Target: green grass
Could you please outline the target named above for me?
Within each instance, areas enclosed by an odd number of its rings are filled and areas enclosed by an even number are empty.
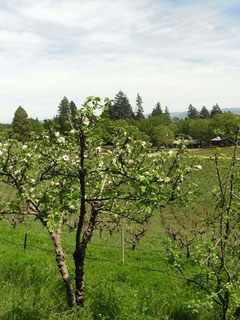
[[[188,154],[193,157],[206,158],[214,158],[214,155],[216,151],[216,149],[220,149],[212,145],[212,147],[204,148],[188,148]],[[221,157],[225,157],[230,158],[232,154],[233,150],[233,146],[229,146],[231,147],[224,147],[220,148],[221,152],[220,158]],[[240,158],[240,149],[237,149],[237,157]],[[157,156],[159,153],[159,151],[152,153],[152,156]],[[174,152],[177,150],[175,149],[170,149]]]
[[[81,313],[81,319],[189,319],[207,319],[206,315],[198,317],[188,309],[188,304],[194,291],[187,286],[175,271],[168,266],[165,256],[160,252],[126,251],[126,263],[123,267],[119,261],[121,251],[117,247],[120,238],[116,233],[111,241],[117,248],[100,247],[90,243],[88,251],[86,265],[86,282],[87,286],[86,297],[86,308]],[[40,225],[32,224],[24,224],[14,230],[7,224],[2,222],[0,226],[0,262],[0,271],[1,275],[0,284],[0,319],[77,319],[78,314],[68,314],[63,286],[54,259],[51,241]],[[150,250],[155,242],[154,249],[158,248],[158,237],[154,240],[145,238],[139,249]],[[70,253],[73,234],[64,232],[65,250]],[[102,240],[96,233],[93,243],[109,244],[110,240],[106,234]],[[23,247],[24,235],[27,230],[29,234],[28,248],[24,252]],[[67,258],[70,265],[70,270],[73,271],[72,255],[68,254]]]
[[[98,320],[102,319],[115,320],[171,320],[216,320],[217,311],[201,308],[197,314],[188,306],[198,292],[198,298],[203,299],[197,288],[187,285],[176,270],[170,267],[164,253],[163,231],[161,225],[161,219],[156,211],[147,235],[141,241],[136,251],[126,250],[125,265],[120,264],[120,233],[114,232],[112,238],[105,229],[102,238],[98,237],[100,232],[96,231],[92,241],[88,248],[86,264],[86,307],[78,312],[69,313],[66,303],[64,288],[55,261],[52,242],[46,231],[39,223],[32,221],[24,222],[15,229],[5,221],[0,222],[0,320],[32,320],[69,319]],[[175,212],[186,219],[186,224],[190,224],[190,218],[211,215],[214,210],[214,202],[212,196],[212,189],[217,183],[212,159],[201,160],[203,170],[194,174],[192,180],[199,184],[199,197],[187,208],[174,208]],[[64,228],[63,237],[64,248],[67,253],[67,259],[71,275],[73,278],[73,262],[72,255],[74,247],[74,233],[70,233]],[[11,200],[14,195],[11,191],[0,186],[0,198]],[[164,215],[168,221],[175,223],[169,208],[164,211]],[[23,248],[25,231],[28,232],[28,247],[24,252]]]
[[[216,150],[216,147],[212,147],[208,148],[202,148],[188,149],[190,155],[200,157],[206,158],[211,157],[213,158]],[[224,147],[219,149],[221,149],[221,156],[224,157],[231,157],[233,151],[233,147]],[[237,157],[240,157],[240,151],[238,148],[237,153]]]

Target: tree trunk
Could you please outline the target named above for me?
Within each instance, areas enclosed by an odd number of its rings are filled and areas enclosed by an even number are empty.
[[[65,286],[67,296],[68,304],[72,308],[75,304],[75,299],[72,288],[67,266],[66,261],[66,259],[62,248],[61,241],[61,224],[57,227],[57,231],[50,232],[50,235],[54,243],[55,250],[56,260],[58,267],[60,273]]]
[[[84,268],[85,258],[87,246],[92,237],[95,228],[97,215],[98,215],[98,211],[96,208],[92,207],[90,219],[82,237],[82,240],[79,247],[77,248],[76,249],[73,255],[75,263],[75,284],[76,288],[75,293],[75,301],[77,306],[82,307],[84,306],[84,301],[85,299],[84,294],[85,290],[84,277]]]
[[[227,309],[226,305],[222,305],[222,320],[227,320],[228,316],[227,318]]]
[[[75,251],[73,257],[74,257],[75,265],[75,286],[76,284],[75,297],[76,305],[82,307],[84,306],[84,294],[85,290],[84,277],[84,267],[85,257],[87,245],[85,245],[82,243],[81,243],[79,251]]]

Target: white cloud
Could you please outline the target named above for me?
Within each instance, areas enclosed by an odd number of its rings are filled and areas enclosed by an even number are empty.
[[[0,0],[0,88],[1,106],[0,122],[10,121],[15,110],[19,104],[26,108],[30,116],[42,118],[53,116],[56,112],[58,103],[64,95],[78,104],[88,95],[113,96],[121,89],[125,91],[134,105],[137,92],[142,95],[146,112],[150,112],[154,104],[159,100],[163,105],[168,104],[170,111],[185,109],[190,102],[199,107],[204,104],[210,107],[215,102],[225,106],[239,106],[239,95],[237,85],[240,74],[240,40],[239,36],[240,26],[237,20],[224,13],[227,5],[234,5],[237,1],[201,1],[187,2],[177,5],[175,1],[138,0],[134,1],[128,0],[115,1],[109,0],[44,0],[40,1],[32,0]]]

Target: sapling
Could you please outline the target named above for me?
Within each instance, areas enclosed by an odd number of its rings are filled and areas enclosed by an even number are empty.
[[[90,97],[77,112],[73,122],[69,116],[69,126],[71,130],[63,136],[54,128],[47,126],[47,130],[34,140],[23,142],[10,139],[1,142],[0,159],[0,181],[16,190],[16,199],[12,202],[1,202],[1,214],[27,218],[32,215],[46,227],[55,247],[55,256],[59,270],[65,286],[69,306],[83,306],[85,298],[85,263],[87,248],[97,225],[98,218],[104,216],[106,220],[120,221],[123,219],[142,224],[149,220],[152,215],[154,208],[163,207],[174,201],[184,202],[186,194],[191,192],[190,188],[180,188],[193,169],[184,162],[185,143],[179,140],[178,150],[175,155],[164,151],[155,159],[150,158],[151,148],[149,143],[133,139],[130,135],[119,127],[113,132],[112,141],[113,149],[102,152],[103,142],[97,130],[104,120],[105,114],[97,115],[97,111],[102,110],[110,103],[107,99],[103,105],[99,98]],[[74,264],[74,282],[70,277],[64,252],[62,246],[62,229],[64,225],[70,226],[75,233],[75,240],[73,256]]]

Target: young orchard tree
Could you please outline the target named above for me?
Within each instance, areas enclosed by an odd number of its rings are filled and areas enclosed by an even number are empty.
[[[134,251],[142,238],[144,237],[146,233],[148,228],[148,224],[147,223],[138,226],[134,228],[129,228],[126,230],[127,234],[127,236],[125,240],[125,242],[131,245],[131,250]]]
[[[77,114],[73,124],[69,116],[70,133],[62,137],[60,133],[50,129],[42,138],[24,144],[14,140],[5,141],[1,146],[0,161],[0,176],[3,183],[9,185],[17,191],[16,201],[12,203],[1,203],[1,213],[5,215],[15,215],[25,217],[32,214],[46,227],[54,244],[56,261],[65,286],[69,306],[84,306],[85,283],[84,278],[87,246],[92,237],[97,224],[97,220],[100,215],[115,220],[127,219],[142,224],[150,218],[155,207],[163,207],[173,201],[182,201],[190,190],[185,188],[181,189],[181,185],[192,170],[183,160],[185,147],[183,143],[179,140],[179,149],[175,156],[167,152],[162,152],[157,159],[149,159],[150,145],[144,142],[135,140],[123,130],[119,129],[113,135],[113,149],[104,152],[101,148],[102,141],[96,133],[97,127],[101,124],[102,116],[96,116],[97,109],[103,109],[110,102],[100,105],[100,99],[89,97]],[[75,249],[73,253],[74,265],[74,283],[71,279],[62,247],[61,233],[63,225],[67,223],[70,217],[74,220],[75,232]]]
[[[198,232],[195,233],[197,239],[192,238],[191,249],[191,255],[187,256],[191,264],[191,271],[186,268],[188,264],[181,254],[178,247],[176,245],[176,241],[169,253],[170,260],[179,271],[188,284],[193,285],[198,291],[194,304],[194,308],[203,306],[213,310],[215,316],[219,313],[219,319],[226,320],[240,317],[239,281],[240,269],[239,255],[240,257],[240,244],[239,240],[240,234],[240,222],[239,218],[240,202],[240,183],[239,164],[237,158],[237,149],[239,138],[239,131],[234,142],[234,149],[231,159],[222,159],[219,151],[216,152],[215,159],[215,167],[218,186],[213,190],[216,203],[216,211],[206,217],[198,220]],[[205,295],[205,302],[197,298],[200,293]],[[203,237],[200,231],[203,227],[206,232]]]

